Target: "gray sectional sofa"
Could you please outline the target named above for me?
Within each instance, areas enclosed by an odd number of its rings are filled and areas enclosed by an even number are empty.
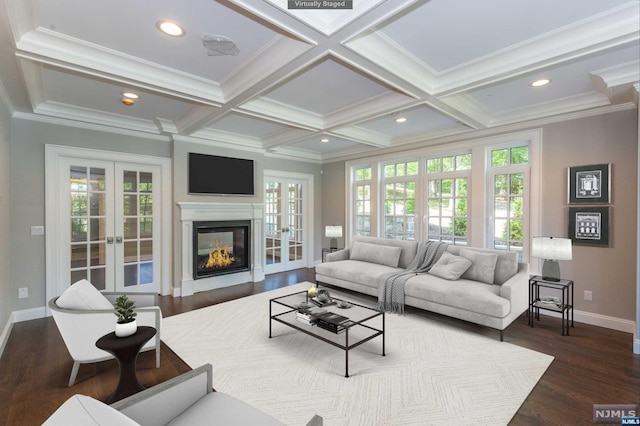
[[[529,264],[518,262],[518,256],[515,252],[446,245],[447,259],[468,259],[472,264],[458,279],[454,279],[445,272],[436,276],[431,273],[414,275],[405,283],[405,305],[430,311],[497,329],[503,340],[503,330],[528,308],[528,292]],[[351,290],[377,297],[380,276],[388,272],[405,270],[417,254],[418,242],[370,237],[355,236],[347,248],[328,254],[325,262],[316,266],[316,280],[318,284],[326,284]]]

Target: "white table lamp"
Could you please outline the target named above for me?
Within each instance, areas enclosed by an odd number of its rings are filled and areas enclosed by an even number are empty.
[[[337,249],[338,247],[337,238],[342,237],[342,226],[332,225],[330,225],[325,227],[325,237],[331,238],[330,239],[330,248],[333,249]]]
[[[544,280],[558,282],[561,278],[558,260],[572,260],[572,249],[571,240],[566,238],[542,237],[534,237],[532,240],[532,256],[544,259],[542,271],[542,277]]]

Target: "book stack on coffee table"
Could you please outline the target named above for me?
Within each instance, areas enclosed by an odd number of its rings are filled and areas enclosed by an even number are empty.
[[[323,314],[327,312],[326,310],[318,307],[310,307],[306,308],[299,308],[296,313],[296,320],[303,323],[307,325],[312,325],[316,324],[317,320],[317,316]]]
[[[350,319],[341,315],[331,312],[327,312],[323,314],[317,315],[317,320],[316,325],[321,328],[325,329],[334,333],[339,334],[345,332],[347,327],[353,323]]]

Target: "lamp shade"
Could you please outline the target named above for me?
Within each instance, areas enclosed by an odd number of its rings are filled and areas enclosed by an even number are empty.
[[[534,237],[532,240],[532,256],[539,258],[553,260],[572,260],[572,249],[571,240],[566,238],[542,237]]]
[[[331,225],[325,227],[325,237],[332,238],[337,238],[342,237],[342,226]]]

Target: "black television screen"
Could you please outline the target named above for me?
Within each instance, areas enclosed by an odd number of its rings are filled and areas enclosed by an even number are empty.
[[[194,153],[189,153],[188,170],[189,179],[188,184],[190,194],[240,195],[247,196],[255,195],[254,190],[254,161],[249,159],[242,159]]]

